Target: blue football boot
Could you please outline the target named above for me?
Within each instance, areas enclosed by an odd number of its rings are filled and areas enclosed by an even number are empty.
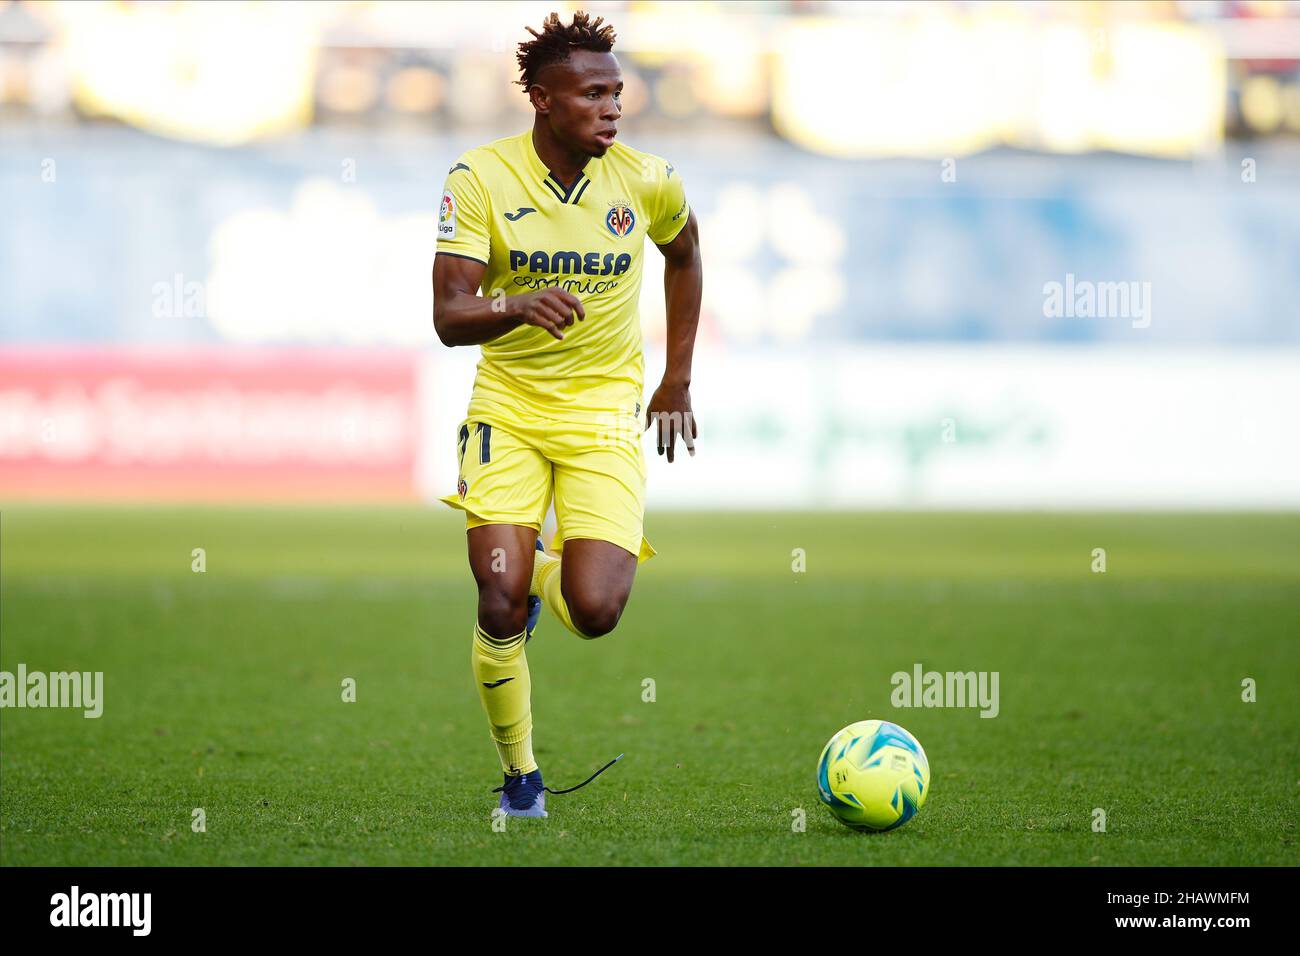
[[[501,793],[499,808],[509,816],[546,818],[544,786],[541,771],[537,769],[529,773],[515,776],[505,775]]]

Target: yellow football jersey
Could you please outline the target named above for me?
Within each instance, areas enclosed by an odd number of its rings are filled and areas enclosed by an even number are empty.
[[[561,341],[542,329],[525,325],[483,345],[468,415],[487,415],[515,408],[561,420],[587,422],[607,421],[610,413],[639,414],[643,384],[643,351],[638,307],[646,236],[659,245],[670,242],[687,222],[689,210],[680,176],[666,160],[615,142],[603,157],[590,159],[577,181],[567,189],[551,175],[533,147],[532,130],[465,152],[448,173],[438,218],[437,252],[473,259],[487,266],[480,290],[484,296],[519,294],[557,286],[580,298],[587,316],[566,329]]]

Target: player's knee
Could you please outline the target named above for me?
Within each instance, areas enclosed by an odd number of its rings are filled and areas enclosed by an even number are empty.
[[[625,603],[609,596],[581,594],[566,599],[573,623],[584,635],[590,638],[601,637],[611,632],[617,627]]]
[[[526,596],[522,599],[502,588],[490,586],[479,589],[478,623],[493,637],[503,637],[517,635],[525,629],[527,621],[527,603]]]

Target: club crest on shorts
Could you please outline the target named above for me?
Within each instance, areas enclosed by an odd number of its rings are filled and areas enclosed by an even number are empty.
[[[468,488],[467,483],[463,477],[458,479],[457,489],[460,500],[464,500],[467,494]]]
[[[605,223],[608,228],[615,236],[622,237],[627,236],[635,226],[635,216],[631,207],[627,202],[617,201],[610,204],[610,208],[605,217]]]

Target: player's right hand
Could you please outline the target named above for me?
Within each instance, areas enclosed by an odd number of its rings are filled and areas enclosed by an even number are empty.
[[[579,299],[570,292],[557,288],[550,288],[539,291],[511,297],[518,317],[523,324],[536,326],[545,330],[558,339],[564,339],[563,330],[585,317],[585,311]]]

